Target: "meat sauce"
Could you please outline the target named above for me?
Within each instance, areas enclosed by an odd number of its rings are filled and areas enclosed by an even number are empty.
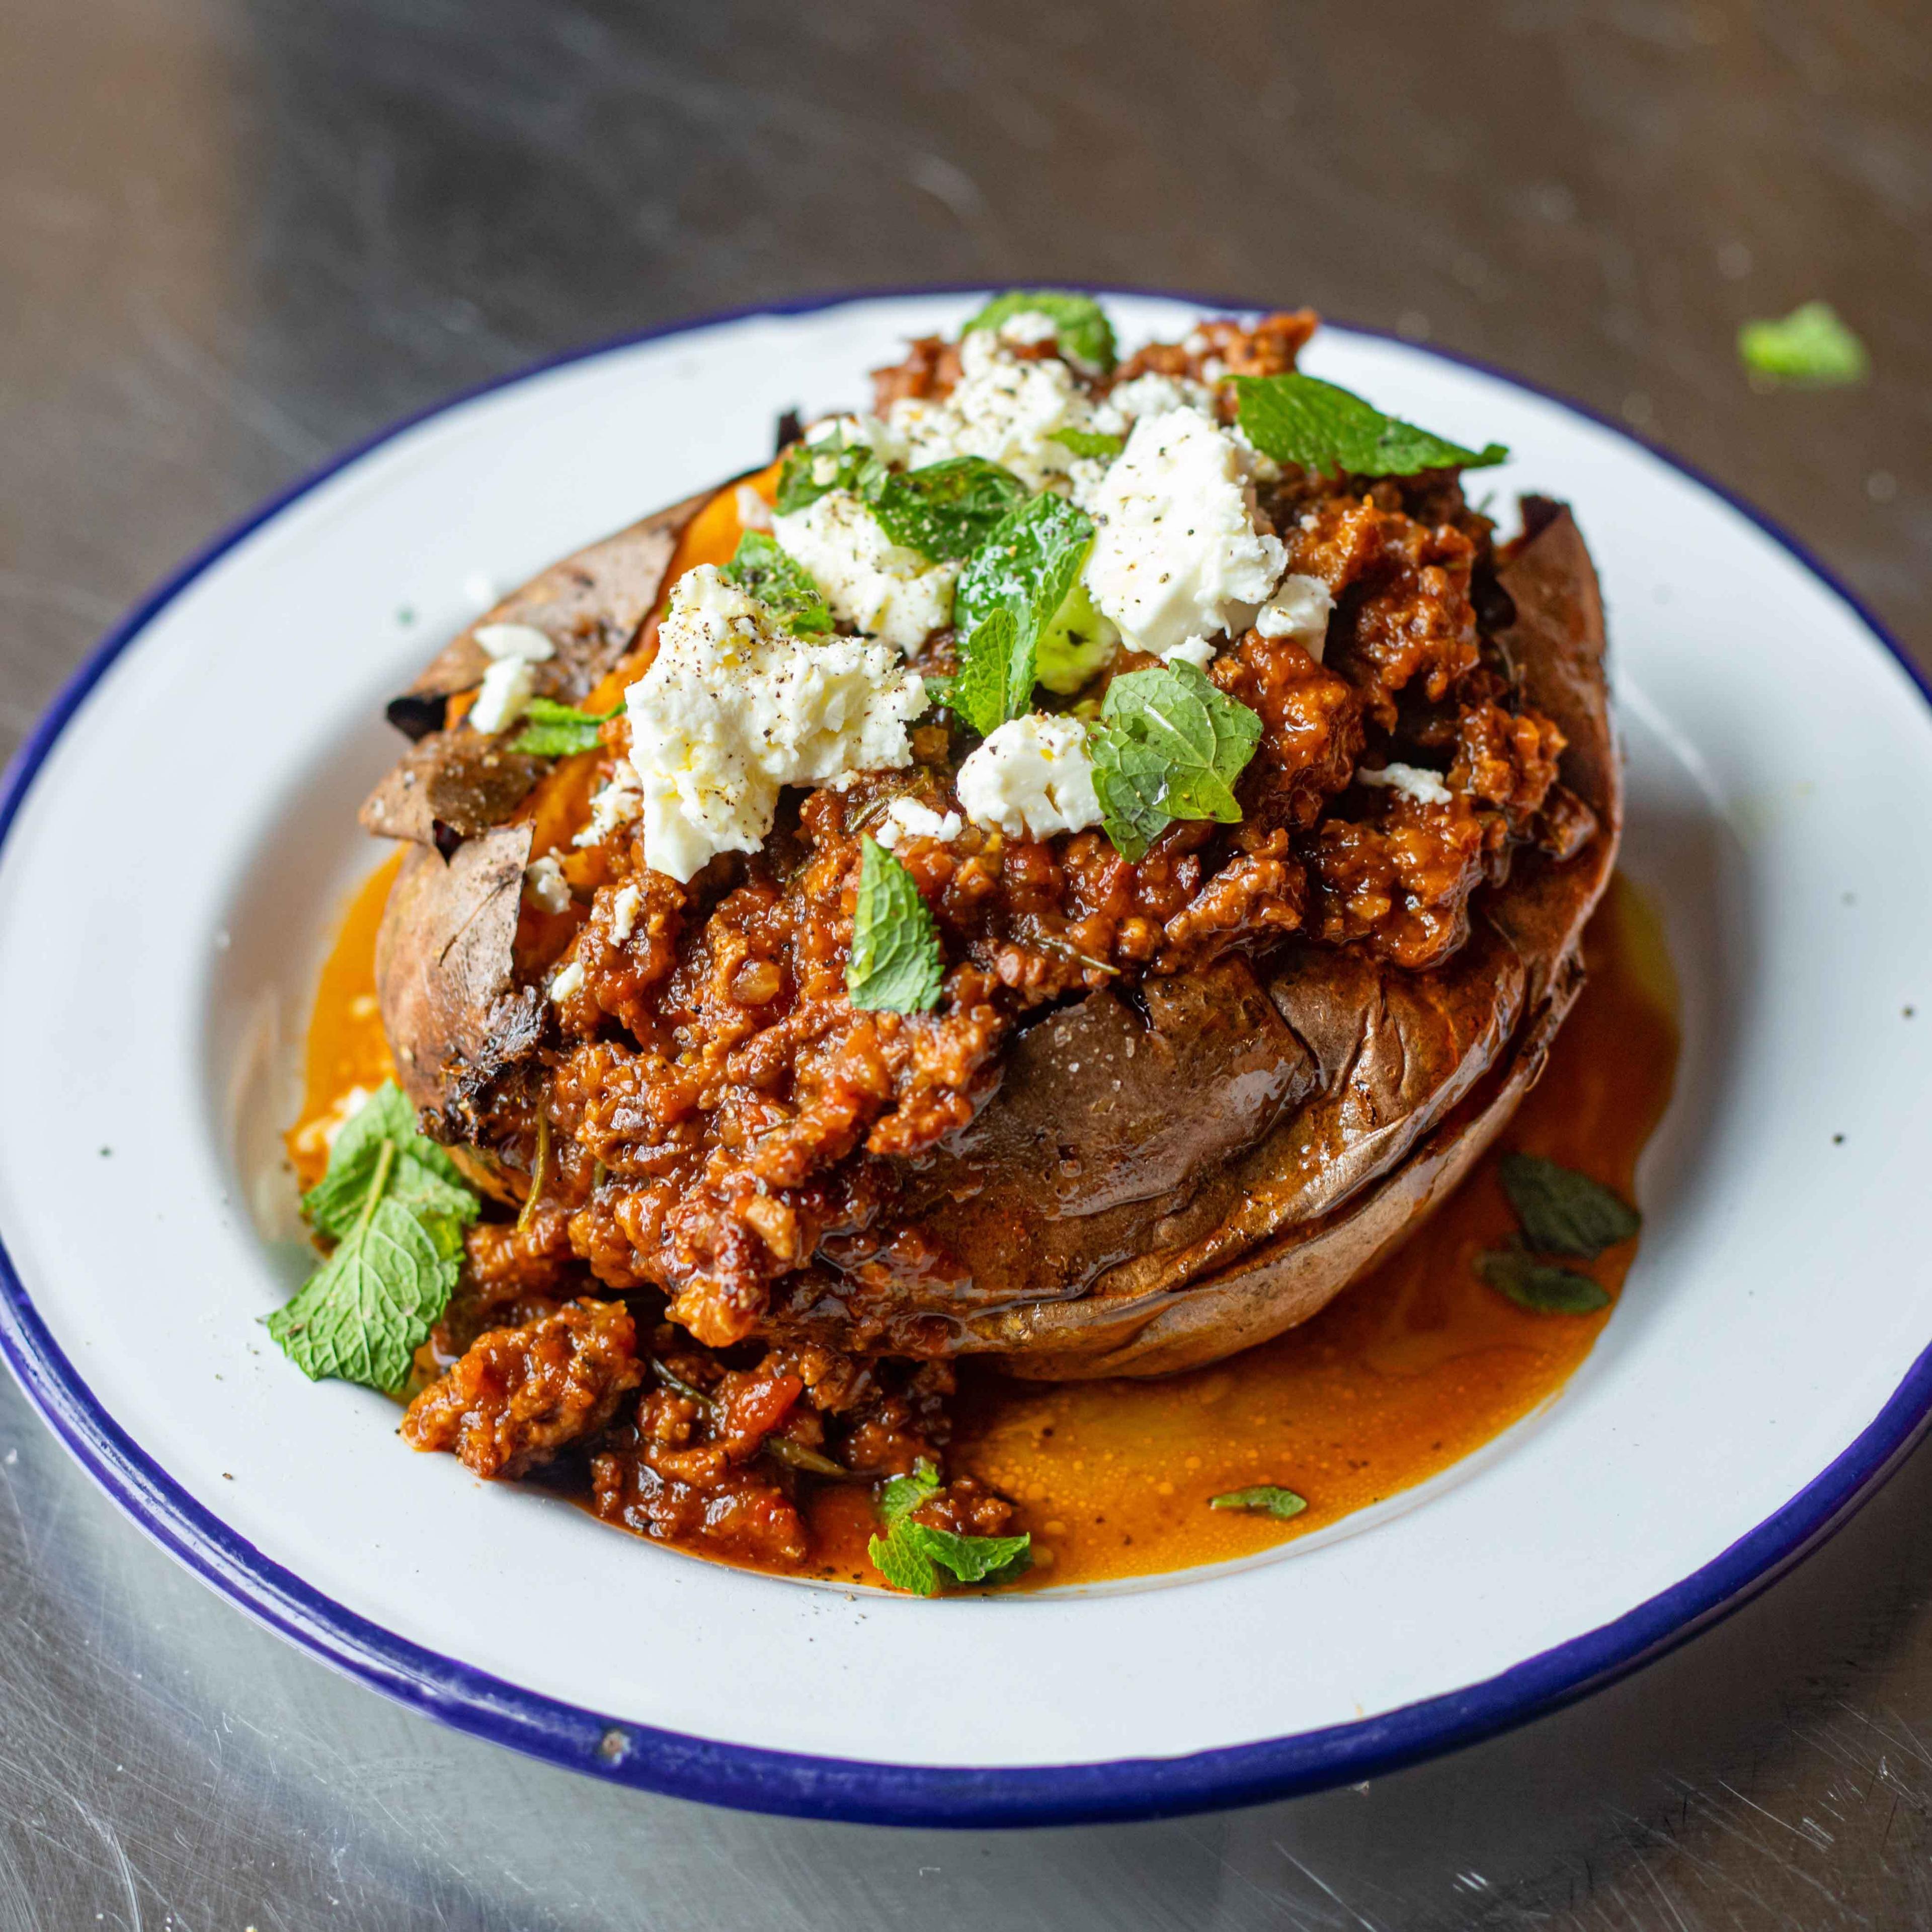
[[[957,1491],[978,1484],[1013,1502],[1012,1527],[1032,1533],[1036,1568],[1018,1588],[1100,1583],[1248,1556],[1327,1526],[1436,1475],[1554,1397],[1580,1366],[1609,1316],[1530,1314],[1480,1282],[1471,1266],[1478,1252],[1504,1244],[1514,1226],[1492,1154],[1400,1252],[1302,1328],[1216,1366],[1161,1380],[1029,1384],[970,1363],[962,1370],[946,1461]],[[1553,1046],[1545,1072],[1504,1136],[1503,1147],[1544,1154],[1633,1196],[1636,1160],[1669,1100],[1678,1049],[1673,983],[1658,927],[1636,891],[1619,878],[1591,926],[1585,947],[1590,979]],[[327,1163],[324,1130],[393,1071],[374,1001],[373,944],[395,866],[375,872],[350,905],[322,974],[308,1042],[306,1100],[288,1144],[298,1174],[307,1186]],[[808,1484],[802,1497],[808,1543],[756,1565],[777,1573],[878,1584],[865,1552],[876,1522],[866,1485]],[[1280,1484],[1307,1498],[1306,1510],[1288,1522],[1208,1508],[1214,1494],[1262,1483]],[[1582,1266],[1615,1296],[1634,1255],[1634,1241]]]

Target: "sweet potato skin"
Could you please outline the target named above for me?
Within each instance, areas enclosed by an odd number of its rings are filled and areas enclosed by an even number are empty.
[[[1143,984],[1136,1006],[1103,992],[1044,1021],[1016,1042],[997,1093],[964,1134],[906,1173],[905,1221],[968,1265],[963,1280],[908,1279],[902,1300],[872,1284],[862,1299],[831,1271],[809,1268],[783,1280],[761,1332],[875,1353],[988,1352],[1028,1377],[1162,1374],[1211,1360],[1305,1321],[1412,1232],[1490,1144],[1528,1089],[1581,983],[1580,937],[1612,871],[1622,820],[1621,777],[1604,676],[1603,614],[1590,557],[1566,508],[1535,498],[1525,502],[1526,536],[1501,574],[1517,615],[1500,640],[1523,674],[1526,700],[1564,730],[1563,781],[1592,808],[1597,828],[1583,850],[1560,866],[1522,851],[1506,886],[1480,896],[1469,942],[1443,967],[1418,974],[1376,962],[1363,950],[1299,944],[1258,967],[1232,959],[1203,974]],[[379,992],[406,1089],[443,1138],[474,1142],[476,1096],[533,1049],[543,1020],[540,991],[514,992],[509,962],[529,830],[513,820],[524,796],[510,782],[470,788],[472,816],[447,864],[434,842],[441,810],[371,826],[418,842],[398,878],[378,954]],[[465,781],[455,765],[425,758],[406,788],[448,802]],[[445,652],[419,686],[482,672],[477,656]],[[514,1199],[524,1179],[484,1156],[493,1191]],[[663,513],[686,523],[706,498]]]

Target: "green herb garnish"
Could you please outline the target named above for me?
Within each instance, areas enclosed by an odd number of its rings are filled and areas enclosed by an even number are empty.
[[[862,839],[862,864],[845,982],[852,1005],[862,1009],[910,1012],[928,1010],[938,1003],[943,976],[943,958],[932,916],[908,870],[896,856],[868,836]]]
[[[998,1586],[1016,1580],[1030,1568],[1030,1534],[1003,1538],[974,1537],[930,1527],[913,1520],[911,1513],[936,1496],[941,1487],[932,1466],[921,1461],[911,1476],[894,1478],[884,1486],[878,1505],[885,1534],[872,1537],[868,1550],[871,1561],[892,1588],[928,1598],[940,1593],[943,1570],[958,1584]]]
[[[1166,825],[1179,818],[1238,823],[1241,815],[1232,788],[1254,752],[1262,727],[1258,714],[1219,691],[1198,668],[1183,661],[1115,677],[1107,688],[1099,720],[1088,734],[1095,788],[1108,836],[1124,857],[1138,861]]]
[[[538,757],[561,758],[594,749],[598,742],[598,727],[617,715],[621,706],[603,714],[591,714],[554,700],[539,697],[530,699],[525,712],[526,723],[507,747],[511,752]]]
[[[981,457],[954,458],[902,474],[885,472],[865,479],[862,494],[891,540],[937,562],[964,560],[981,547],[1005,517],[1028,498],[1025,485],[1009,470]]]
[[[1482,1252],[1474,1264],[1480,1278],[1519,1306],[1532,1312],[1590,1313],[1607,1305],[1612,1298],[1598,1282],[1582,1273],[1540,1260],[1520,1248]]]
[[[1092,518],[1063,498],[1046,494],[1027,501],[1004,518],[968,562],[956,590],[954,616],[961,666],[948,705],[982,736],[1030,709],[1040,640],[1074,590],[1096,535]]]
[[[1234,378],[1240,428],[1255,447],[1275,461],[1324,474],[1338,471],[1364,476],[1406,476],[1433,469],[1487,467],[1507,460],[1508,449],[1494,442],[1474,452],[1384,412],[1348,390],[1297,372],[1268,376]]]
[[[1217,1510],[1231,1510],[1286,1519],[1298,1515],[1307,1508],[1306,1499],[1294,1492],[1276,1485],[1263,1484],[1220,1494],[1210,1499],[1209,1508]]]
[[[1739,357],[1752,374],[1774,382],[1810,386],[1847,386],[1862,382],[1869,371],[1868,356],[1862,340],[1826,302],[1815,300],[1804,303],[1784,318],[1751,320],[1741,326],[1737,338]]]
[[[824,634],[832,628],[832,617],[816,584],[806,570],[782,549],[772,536],[763,531],[746,531],[741,536],[736,553],[720,574],[764,604],[786,628],[795,634]]]
[[[1058,346],[1064,356],[1102,373],[1112,370],[1118,357],[1112,326],[1099,303],[1090,296],[1064,290],[1016,290],[995,297],[964,326],[962,335],[986,328],[996,329],[1016,316],[1035,312],[1054,322]]]
[[[836,424],[818,440],[807,440],[794,445],[785,452],[775,494],[775,509],[779,514],[790,514],[803,509],[832,490],[843,488],[862,495],[889,472],[869,443],[862,438],[849,440],[842,422]]]
[[[1090,458],[1110,458],[1118,455],[1125,448],[1125,439],[1117,434],[1070,428],[1053,430],[1051,439],[1060,442],[1077,457]]]
[[[1527,1246],[1535,1252],[1592,1258],[1605,1250],[1636,1235],[1641,1228],[1641,1214],[1613,1191],[1582,1174],[1540,1156],[1520,1152],[1503,1155],[1500,1165],[1500,1181],[1521,1224]]]
[[[464,1227],[478,1217],[479,1201],[446,1150],[419,1133],[407,1101],[392,1081],[374,1094],[338,1132],[324,1178],[304,1197],[304,1208],[317,1231],[336,1240],[334,1250],[288,1304],[266,1318],[269,1332],[292,1361],[313,1380],[332,1376],[387,1391],[400,1387],[409,1375],[414,1354],[446,1305],[460,1272]]]

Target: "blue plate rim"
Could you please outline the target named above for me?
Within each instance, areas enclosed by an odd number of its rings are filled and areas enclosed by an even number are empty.
[[[1510,1729],[1604,1686],[1733,1611],[1828,1538],[1878,1486],[1932,1424],[1932,1346],[1921,1354],[1870,1424],[1792,1499],[1708,1563],[1621,1617],[1474,1684],[1371,1719],[1177,1757],[1022,1767],[939,1767],[824,1757],[715,1742],[620,1720],[530,1691],[398,1636],[317,1592],[242,1539],[166,1474],[111,1418],[52,1337],[0,1241],[0,1351],[29,1400],[87,1472],[145,1532],[200,1579],[264,1625],[355,1678],[458,1729],[586,1774],[667,1795],[765,1813],[846,1822],[988,1828],[1118,1821],[1257,1803],[1370,1778]],[[136,604],[82,662],[10,761],[0,784],[0,847],[10,835],[34,779],[94,685],[164,608],[250,534],[355,461],[424,422],[548,371],[637,346],[763,316],[795,316],[868,301],[981,292],[983,283],[835,290],[728,309],[580,346],[459,392],[361,440],[257,506],[195,554]],[[1596,424],[1708,490],[1763,532],[1847,606],[1932,705],[1932,682],[1856,593],[1801,541],[1712,476],[1583,404],[1476,358],[1360,325],[1334,322],[1336,330],[1392,342],[1499,380]],[[1161,297],[1220,312],[1252,312],[1252,304],[1181,290],[1075,284],[1094,295]]]

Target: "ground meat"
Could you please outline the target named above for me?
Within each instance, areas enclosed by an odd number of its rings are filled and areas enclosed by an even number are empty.
[[[934,399],[949,394],[959,379],[961,368],[958,346],[938,337],[919,338],[908,344],[908,353],[902,362],[872,371],[874,410],[881,417],[887,414],[892,403],[901,399]]]
[[[1203,322],[1181,344],[1150,344],[1122,363],[1116,374],[1115,381],[1126,381],[1144,374],[1157,374],[1210,382],[1229,375],[1268,376],[1292,371],[1298,352],[1318,327],[1318,319],[1311,310],[1273,314],[1250,326],[1226,318]]]
[[[914,1520],[929,1527],[968,1536],[997,1537],[1010,1534],[1015,1515],[1012,1504],[971,1477],[956,1478],[913,1513]]]
[[[402,1433],[416,1449],[452,1450],[479,1477],[515,1477],[604,1426],[625,1392],[637,1386],[644,1372],[635,1358],[634,1318],[622,1304],[580,1301],[524,1327],[494,1330],[482,1335],[446,1376],[416,1397],[405,1414]]]
[[[1453,473],[1366,482],[1289,472],[1264,486],[1262,510],[1286,544],[1289,569],[1318,577],[1336,602],[1322,661],[1297,641],[1247,632],[1213,661],[1214,681],[1262,719],[1261,742],[1237,787],[1241,822],[1177,821],[1131,862],[1098,830],[1038,841],[967,826],[952,839],[906,838],[896,850],[932,916],[947,968],[938,1006],[914,1015],[855,1010],[844,986],[863,838],[902,794],[944,812],[971,738],[936,716],[916,729],[913,765],[785,800],[760,853],[722,855],[683,886],[648,870],[632,826],[584,849],[569,844],[596,776],[554,833],[574,903],[519,927],[519,968],[538,987],[566,959],[582,968],[580,986],[546,1011],[540,1078],[504,1094],[477,1138],[530,1165],[542,1116],[549,1148],[542,1211],[526,1232],[478,1235],[461,1306],[545,1312],[581,1263],[612,1292],[661,1292],[672,1320],[704,1346],[728,1349],[759,1332],[785,1281],[819,1261],[839,1271],[854,1297],[938,1264],[906,1252],[893,1218],[905,1166],[967,1126],[998,1082],[1003,1050],[1041,1009],[1302,937],[1421,969],[1445,960],[1467,934],[1472,895],[1504,879],[1520,845],[1574,854],[1593,822],[1555,780],[1561,734],[1523,706],[1491,633],[1508,605],[1496,587],[1489,523],[1467,509]],[[1118,374],[1268,375],[1291,369],[1314,318],[1295,314],[1204,324],[1184,342],[1142,350]],[[866,1468],[908,1468],[930,1438],[898,1390],[874,1389],[864,1413],[841,1424]],[[878,401],[944,394],[958,375],[956,347],[929,338],[878,376]],[[1364,758],[1424,764],[1447,785],[1449,802],[1430,804],[1354,782]],[[652,1479],[622,1478],[623,1509],[679,1514],[695,1466],[664,1465]],[[953,664],[952,640],[942,635],[921,659],[937,673]],[[729,1433],[676,1448],[725,1454]],[[1124,652],[1109,676],[1151,664]],[[623,748],[614,724],[599,770]]]

